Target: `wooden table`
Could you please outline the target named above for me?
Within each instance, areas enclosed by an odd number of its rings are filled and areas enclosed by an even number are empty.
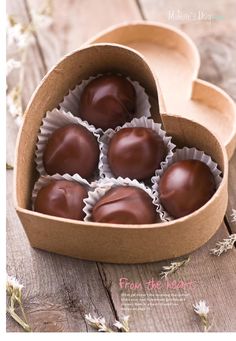
[[[185,0],[168,1],[150,0],[72,0],[58,1],[54,0],[53,25],[47,33],[36,30],[34,44],[30,47],[27,58],[23,94],[23,102],[25,107],[36,86],[50,67],[64,54],[78,47],[94,34],[110,25],[133,20],[151,20],[169,23],[179,27],[189,34],[196,43],[200,51],[202,60],[200,77],[222,87],[235,99],[236,56],[235,25],[234,15],[236,7],[233,0],[218,0],[213,2],[202,0],[192,2]],[[11,275],[15,275],[24,286],[24,305],[33,331],[56,331],[85,332],[94,330],[85,322],[84,314],[101,315],[111,324],[128,312],[122,311],[121,294],[128,291],[119,289],[119,278],[125,277],[134,282],[143,282],[152,278],[158,280],[162,266],[170,262],[162,262],[140,265],[113,265],[73,259],[37,250],[31,248],[14,209],[12,197],[13,185],[13,173],[10,169],[7,173],[7,272]],[[195,282],[194,290],[177,289],[174,294],[187,293],[185,301],[173,306],[155,306],[148,310],[129,311],[131,331],[202,331],[198,317],[193,313],[192,304],[201,299],[205,299],[210,307],[210,318],[214,318],[212,331],[236,331],[236,267],[235,248],[219,257],[211,256],[208,251],[215,246],[216,241],[226,238],[232,232],[236,233],[236,223],[231,222],[232,208],[236,209],[236,152],[230,162],[229,181],[229,200],[227,213],[218,231],[208,243],[192,254],[190,263],[169,278],[173,280],[191,280]],[[8,0],[8,14],[16,15],[19,21],[27,23],[30,19],[32,9],[38,10],[42,2],[38,0]],[[222,14],[225,20],[213,22],[183,20],[169,21],[168,10],[191,12],[200,10],[212,14]],[[18,129],[10,114],[7,114],[7,162],[13,164],[15,143]],[[9,316],[7,322],[7,331],[23,331]],[[8,83],[13,84],[14,80],[10,79]],[[146,294],[145,289],[138,293]]]

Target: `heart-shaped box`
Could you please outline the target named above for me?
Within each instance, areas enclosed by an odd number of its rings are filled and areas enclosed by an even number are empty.
[[[229,159],[233,154],[236,144],[236,107],[234,101],[220,88],[210,83],[197,78],[200,65],[200,57],[198,49],[190,38],[182,31],[172,26],[153,22],[143,21],[127,24],[115,25],[100,33],[88,41],[84,45],[96,43],[115,43],[124,45],[132,48],[140,52],[145,58],[157,76],[160,84],[167,112],[170,113],[175,113],[182,117],[186,117],[199,123],[206,127],[215,134],[226,147]]]
[[[145,89],[151,101],[151,113],[154,120],[160,119],[159,112],[165,111],[164,103],[161,99],[161,90],[151,70],[141,54],[132,49],[113,44],[95,44],[95,45],[78,50],[66,56],[45,76],[33,95],[24,115],[24,121],[19,134],[17,145],[15,168],[15,194],[14,192],[16,209],[31,245],[37,248],[61,254],[88,260],[116,263],[140,263],[156,261],[176,257],[189,253],[203,245],[216,231],[223,219],[227,204],[227,189],[228,161],[225,148],[208,129],[191,120],[178,116],[163,114],[162,117],[167,134],[172,136],[175,143],[180,147],[184,146],[195,147],[209,154],[217,163],[223,174],[222,182],[213,197],[202,207],[188,216],[169,222],[146,225],[128,225],[106,224],[78,221],[50,216],[32,211],[31,196],[33,186],[38,176],[34,161],[34,156],[37,137],[42,120],[46,112],[58,106],[66,94],[84,79],[99,73],[111,72],[124,74],[138,81]]]

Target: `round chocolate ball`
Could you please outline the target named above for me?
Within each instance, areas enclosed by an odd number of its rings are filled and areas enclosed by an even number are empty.
[[[136,187],[129,187],[119,186],[111,189],[97,202],[93,208],[92,213],[91,219],[95,222],[105,223],[124,224],[148,224],[155,223],[157,218],[155,206],[153,205],[151,197],[144,191]]]
[[[154,175],[156,169],[160,168],[160,163],[165,159],[166,153],[166,148],[162,139],[156,132],[148,128],[140,127],[136,127],[132,128],[124,128],[115,133],[110,142],[108,148],[108,163],[112,172],[115,176],[128,177],[131,179],[144,180]]]
[[[131,120],[136,110],[136,92],[131,82],[126,79],[125,77],[116,75],[104,75],[93,80],[86,86],[81,96],[80,103],[80,117],[97,128],[101,128],[104,130],[122,125],[126,122]]]
[[[62,174],[67,173],[71,175],[78,173],[82,177],[88,179],[92,177],[97,168],[99,156],[99,146],[97,140],[93,134],[84,127],[80,125],[71,124],[64,127],[57,129],[50,137],[46,145],[43,156],[43,163],[47,174],[52,175],[57,173]]]
[[[87,196],[87,190],[80,184],[72,181],[62,180],[53,180],[48,184],[40,189],[38,193],[36,198],[34,207],[35,211],[46,214],[60,217],[79,220],[83,220],[85,213],[82,211],[85,205],[83,201]]]
[[[216,187],[213,174],[206,164],[198,160],[185,160],[176,162],[167,168],[160,180],[159,186],[160,200],[161,203],[164,208],[172,217],[177,218],[185,216],[195,211],[205,204],[212,196],[216,190]]]

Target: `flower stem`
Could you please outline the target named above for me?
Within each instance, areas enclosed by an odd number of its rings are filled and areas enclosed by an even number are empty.
[[[28,325],[29,325],[28,322],[26,315],[24,310],[23,305],[20,305],[20,308],[24,319],[27,324]]]
[[[202,316],[201,318],[204,326],[204,332],[208,332],[210,328],[209,322],[207,317],[206,316]]]
[[[31,332],[31,330],[30,326],[19,317],[11,307],[7,307],[7,311],[10,315],[17,323],[21,325],[24,330],[28,332]]]

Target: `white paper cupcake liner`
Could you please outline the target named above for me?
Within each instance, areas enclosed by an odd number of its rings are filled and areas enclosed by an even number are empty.
[[[218,169],[218,165],[212,160],[210,156],[206,154],[202,151],[197,150],[196,148],[191,148],[185,147],[181,149],[176,149],[175,153],[174,153],[173,157],[168,159],[167,162],[162,165],[161,169],[156,171],[155,176],[153,176],[151,180],[153,184],[152,189],[153,187],[153,192],[155,199],[155,203],[157,206],[157,210],[159,214],[162,221],[170,221],[175,219],[166,212],[160,202],[159,195],[159,183],[162,176],[167,168],[174,163],[178,161],[185,160],[198,160],[204,162],[210,169],[213,175],[215,180],[216,188],[218,188],[222,180],[221,174],[222,172]]]
[[[93,80],[103,75],[99,74],[96,76],[92,76],[88,79],[83,81],[73,89],[68,91],[70,92],[64,97],[63,101],[59,104],[59,108],[67,112],[79,117],[80,109],[80,98],[82,93],[84,89],[87,85],[89,83]],[[150,113],[151,106],[148,95],[146,93],[144,88],[136,81],[131,80],[128,76],[126,79],[130,81],[134,87],[136,92],[136,112],[134,116],[138,118],[142,116],[151,117],[151,111]],[[97,129],[102,133],[105,132],[100,128]]]
[[[85,216],[84,220],[87,221],[91,221],[90,219],[93,207],[111,188],[121,186],[129,186],[136,187],[143,190],[151,197],[153,205],[157,207],[157,205],[155,201],[155,198],[151,189],[136,180],[132,180],[128,178],[123,178],[119,177],[117,178],[109,178],[99,179],[99,180],[92,183],[91,186],[95,189],[88,192],[88,197],[84,200],[85,204],[84,211],[86,215]],[[157,223],[159,220],[158,213],[157,216]]]
[[[100,140],[101,144],[101,150],[99,163],[99,167],[100,177],[103,178],[107,177],[110,178],[115,177],[110,168],[107,157],[109,143],[115,133],[124,128],[133,127],[143,127],[152,129],[154,131],[162,138],[167,150],[167,154],[165,160],[161,162],[161,166],[165,164],[168,160],[172,158],[173,154],[173,151],[176,146],[171,141],[171,137],[166,136],[166,132],[162,129],[160,124],[155,122],[151,119],[144,117],[139,118],[134,118],[132,121],[125,124],[121,127],[117,127],[115,130],[111,129],[107,130]]]
[[[38,172],[41,176],[46,176],[47,174],[43,164],[43,154],[47,143],[49,138],[54,131],[69,124],[75,124],[84,126],[87,129],[95,136],[99,144],[99,149],[101,154],[100,136],[97,129],[93,126],[89,125],[87,122],[83,121],[78,117],[73,116],[71,113],[65,113],[64,111],[56,109],[47,112],[45,118],[43,118],[42,123],[38,136],[38,140],[36,146],[35,156],[36,168]],[[97,170],[97,174],[93,174],[95,179],[99,174],[99,170]]]
[[[73,181],[78,183],[84,186],[89,191],[91,188],[89,182],[85,179],[80,176],[81,175],[76,174],[72,176],[68,174],[60,175],[61,174],[56,174],[51,176],[49,175],[45,176],[41,176],[37,181],[34,186],[32,193],[32,208],[34,211],[34,206],[35,200],[40,189],[46,186],[53,180],[64,180]]]

